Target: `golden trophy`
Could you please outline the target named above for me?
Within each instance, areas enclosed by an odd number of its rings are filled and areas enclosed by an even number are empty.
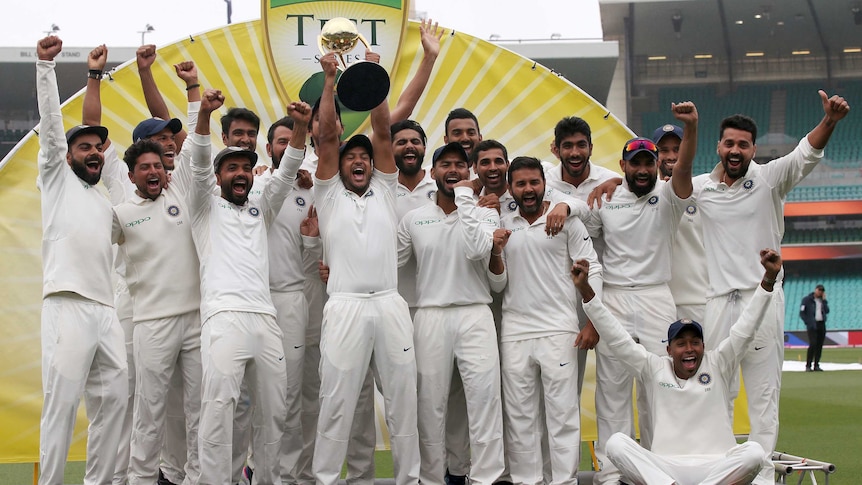
[[[329,20],[324,24],[318,37],[319,50],[324,55],[333,51],[340,59],[343,71],[337,83],[336,89],[340,102],[346,107],[354,111],[369,111],[385,100],[389,90],[390,82],[389,77],[384,68],[375,62],[363,61],[358,62],[348,67],[343,55],[354,49],[359,41],[367,50],[371,50],[367,41],[358,30],[354,22],[346,18],[338,17]]]

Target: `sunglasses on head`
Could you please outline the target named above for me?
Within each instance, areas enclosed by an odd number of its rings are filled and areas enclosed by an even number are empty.
[[[641,149],[646,149],[654,152],[658,152],[657,146],[652,141],[646,140],[635,140],[628,143],[625,147],[625,152],[630,152]]]

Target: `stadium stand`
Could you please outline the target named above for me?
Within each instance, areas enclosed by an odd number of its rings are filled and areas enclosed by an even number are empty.
[[[826,289],[827,298],[830,303],[830,312],[827,322],[827,330],[832,331],[862,329],[862,314],[859,310],[859,306],[852,304],[862,293],[862,275],[856,274],[834,274],[826,276],[797,275],[787,276],[784,281],[785,299],[785,331],[805,331],[805,325],[799,317],[799,311],[801,299],[813,291],[814,287],[818,284],[823,284]]]

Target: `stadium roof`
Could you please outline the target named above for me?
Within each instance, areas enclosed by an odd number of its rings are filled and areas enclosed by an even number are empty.
[[[647,1],[600,0],[602,25],[605,38],[624,38],[626,17],[632,19],[632,54],[637,57],[666,57],[670,59],[692,58],[696,55],[708,55],[734,61],[750,58],[752,53],[761,53],[764,58],[791,58],[795,56],[822,56],[843,54],[845,49],[857,49],[862,47],[862,0],[682,0]]]

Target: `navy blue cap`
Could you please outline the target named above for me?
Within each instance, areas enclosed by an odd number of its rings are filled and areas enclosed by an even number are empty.
[[[169,120],[164,120],[160,118],[150,118],[139,123],[133,131],[132,137],[133,143],[150,137],[157,134],[166,128],[170,128],[173,134],[175,134],[182,130],[182,124],[180,120],[176,118],[173,118]]]
[[[701,324],[695,321],[688,319],[680,319],[671,324],[668,329],[668,337],[666,342],[670,342],[676,338],[683,331],[689,329],[694,330],[701,339],[703,339],[703,330]]]
[[[639,153],[644,152],[651,154],[654,159],[658,159],[658,153],[656,145],[651,139],[641,137],[637,137],[626,142],[622,152],[622,156],[623,160],[630,161]]]
[[[108,129],[102,126],[78,125],[68,130],[65,135],[67,141],[67,145],[71,145],[73,140],[79,136],[87,134],[95,134],[99,136],[103,144],[108,139]]]
[[[229,146],[219,152],[215,157],[213,163],[215,172],[218,172],[223,159],[230,156],[239,156],[244,157],[251,161],[253,167],[258,160],[258,156],[256,152],[237,146]]]
[[[339,161],[344,153],[353,148],[358,147],[364,148],[368,153],[369,157],[373,160],[373,146],[371,141],[365,134],[357,134],[352,137],[344,144],[339,149]]]
[[[658,143],[665,135],[672,134],[676,136],[682,141],[684,131],[682,127],[675,125],[670,124],[666,124],[656,129],[653,134],[652,137],[653,142]]]
[[[467,153],[461,144],[457,142],[451,142],[446,145],[440,147],[435,150],[433,154],[432,161],[432,165],[436,164],[437,160],[443,155],[447,153],[454,153],[465,161],[469,163],[469,157]]]

